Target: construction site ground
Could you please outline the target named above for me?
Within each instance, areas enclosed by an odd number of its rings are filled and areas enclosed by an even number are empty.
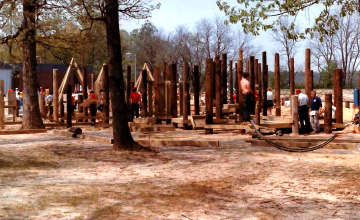
[[[205,135],[203,131],[183,131],[178,129],[174,132],[152,133],[148,138],[160,138],[166,136],[175,139],[192,137],[220,141],[220,147],[209,146],[205,147],[153,147],[159,153],[133,152],[114,152],[111,145],[96,142],[53,135],[51,130],[44,134],[14,135],[0,136],[0,219],[185,219],[330,219],[360,219],[360,186],[359,182],[360,168],[360,155],[359,146],[356,150],[322,149],[308,153],[290,153],[269,147],[253,147],[243,141],[250,135],[239,135],[237,131],[224,131],[211,135]],[[86,128],[84,134],[111,137],[112,129],[101,130]],[[345,134],[344,137],[360,137],[356,134]],[[133,133],[135,139],[140,133]]]

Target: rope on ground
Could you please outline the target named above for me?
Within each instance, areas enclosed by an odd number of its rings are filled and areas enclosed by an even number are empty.
[[[269,139],[264,137],[257,129],[253,121],[251,119],[250,121],[253,128],[260,138],[262,138],[266,142],[272,146],[278,149],[290,152],[307,152],[316,150],[321,148],[325,146],[335,139],[337,137],[337,133],[336,133],[330,138],[322,143],[321,143],[317,145],[306,148],[293,147],[289,147],[283,146],[274,142]]]

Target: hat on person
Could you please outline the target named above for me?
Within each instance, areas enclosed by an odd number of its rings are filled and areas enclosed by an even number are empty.
[[[296,92],[297,93],[301,93],[301,90],[300,89],[296,89],[295,93]]]
[[[93,93],[93,90],[91,89],[88,91],[91,93]]]

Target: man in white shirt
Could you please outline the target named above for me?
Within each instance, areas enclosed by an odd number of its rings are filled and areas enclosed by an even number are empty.
[[[307,95],[303,93],[302,93],[300,89],[297,89],[296,92],[297,96],[298,94],[298,99],[299,111],[298,109],[299,118],[301,126],[301,133],[308,134],[310,133],[311,129],[310,127],[309,112],[308,104],[309,100]]]

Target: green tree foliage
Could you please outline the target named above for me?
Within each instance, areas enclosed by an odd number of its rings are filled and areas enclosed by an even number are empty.
[[[303,32],[296,33],[295,24],[293,21],[287,31],[289,38],[297,40],[299,38],[305,39],[306,34],[313,36],[315,32],[331,35],[335,33],[335,31],[339,29],[339,22],[336,14],[330,14],[332,8],[340,6],[339,16],[342,17],[353,14],[358,7],[358,1],[352,0],[326,0],[322,1],[316,0],[293,0],[281,1],[277,0],[273,1],[255,0],[238,0],[239,7],[231,6],[225,1],[217,0],[217,5],[225,14],[228,18],[227,22],[235,23],[240,22],[246,34],[249,32],[258,35],[259,31],[271,29],[279,22],[281,17],[288,15],[296,17],[300,12],[314,5],[323,5],[323,9],[317,18],[315,18],[315,23],[313,27],[307,29]]]
[[[338,66],[336,61],[331,61],[326,64],[325,68],[322,69],[320,73],[321,78],[320,79],[318,84],[314,84],[315,88],[332,88],[333,86],[333,75]]]

